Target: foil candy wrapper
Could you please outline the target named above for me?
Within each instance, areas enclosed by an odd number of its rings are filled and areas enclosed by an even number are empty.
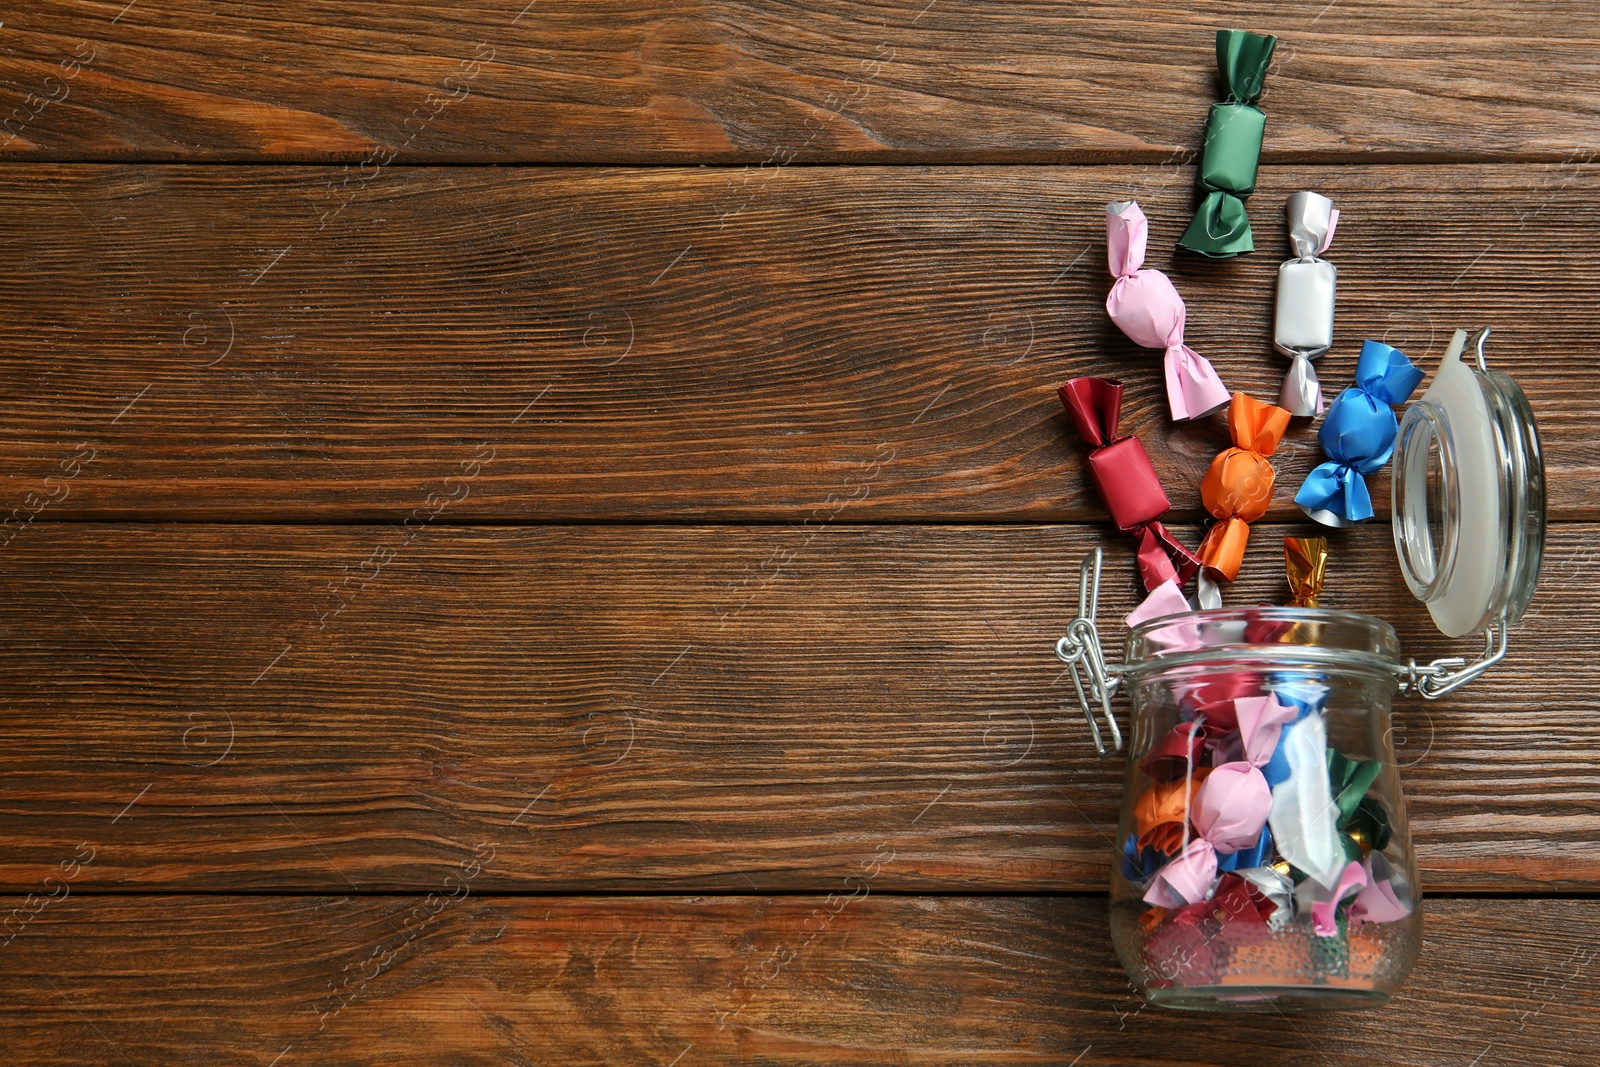
[[[1367,339],[1358,358],[1355,385],[1343,391],[1331,405],[1317,435],[1328,460],[1311,471],[1294,499],[1310,518],[1327,526],[1346,527],[1372,518],[1374,511],[1365,479],[1387,463],[1393,451],[1399,423],[1392,406],[1406,402],[1425,375],[1397,348]]]
[[[1316,608],[1324,585],[1329,544],[1325,537],[1299,537],[1285,536],[1284,541],[1286,576],[1292,594],[1287,606]]]
[[[1319,256],[1330,246],[1340,214],[1327,197],[1306,190],[1290,196],[1286,208],[1289,235],[1295,256],[1279,267],[1275,318],[1274,347],[1292,361],[1280,392],[1279,405],[1297,417],[1315,416],[1324,412],[1325,402],[1313,362],[1332,346],[1337,268]]]
[[[1199,560],[1157,521],[1171,506],[1148,456],[1138,438],[1119,431],[1122,382],[1113,379],[1086,377],[1072,380],[1058,388],[1058,396],[1081,438],[1090,446],[1089,473],[1118,528],[1138,538],[1137,562],[1147,592],[1170,580],[1181,586],[1199,569]]]
[[[1263,517],[1269,508],[1275,483],[1275,472],[1269,460],[1289,426],[1290,416],[1286,410],[1260,402],[1242,393],[1235,393],[1229,409],[1228,425],[1235,445],[1216,456],[1201,482],[1202,502],[1218,523],[1213,526],[1196,552],[1202,564],[1225,580],[1232,582],[1237,576],[1249,536],[1249,524]]]
[[[1165,272],[1143,266],[1148,242],[1148,220],[1136,201],[1117,201],[1106,206],[1108,267],[1115,280],[1106,300],[1107,313],[1123,333],[1142,347],[1164,349],[1164,369],[1170,412],[1175,422],[1200,418],[1228,404],[1230,394],[1209,361],[1184,344],[1186,305]]]
[[[1180,240],[1180,246],[1210,258],[1229,258],[1254,251],[1254,242],[1244,200],[1254,191],[1266,116],[1257,106],[1277,38],[1235,30],[1220,30],[1216,36],[1216,56],[1225,96],[1209,110],[1197,182],[1204,196],[1193,219]]]

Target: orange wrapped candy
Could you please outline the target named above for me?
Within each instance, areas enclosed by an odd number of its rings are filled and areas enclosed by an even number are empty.
[[[1169,782],[1153,782],[1140,796],[1133,807],[1138,848],[1151,847],[1172,856],[1183,850],[1191,810],[1193,795],[1210,772],[1210,767],[1195,768],[1192,775]]]
[[[1268,459],[1275,451],[1289,425],[1291,414],[1282,408],[1258,401],[1242,393],[1234,393],[1227,418],[1234,445],[1214,458],[1201,484],[1202,502],[1218,523],[1210,530],[1197,553],[1203,565],[1229,581],[1236,579],[1249,536],[1248,524],[1261,518],[1270,506],[1276,475]]]

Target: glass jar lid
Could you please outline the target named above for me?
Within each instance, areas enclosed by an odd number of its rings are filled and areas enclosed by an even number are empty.
[[[1534,593],[1542,559],[1545,529],[1545,481],[1534,415],[1521,388],[1505,373],[1488,369],[1482,347],[1491,330],[1486,327],[1469,336],[1457,329],[1426,394],[1406,409],[1396,441],[1392,490],[1393,531],[1402,571],[1412,593],[1428,607],[1438,629],[1446,636],[1459,637],[1520,618]],[[1461,358],[1471,348],[1472,363]]]

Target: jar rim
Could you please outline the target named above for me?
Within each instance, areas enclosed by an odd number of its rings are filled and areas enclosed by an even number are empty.
[[[1410,590],[1429,610],[1440,632],[1454,638],[1520,619],[1534,593],[1542,561],[1546,522],[1544,470],[1535,416],[1525,394],[1510,375],[1488,368],[1484,352],[1488,326],[1471,335],[1457,330],[1426,394],[1408,408],[1397,432],[1391,495],[1393,534],[1403,576]]]
[[[1371,615],[1332,609],[1268,606],[1212,609],[1175,614],[1145,621],[1130,631],[1124,651],[1123,672],[1134,675],[1198,663],[1221,665],[1230,660],[1275,669],[1299,666],[1359,670],[1391,676],[1402,667],[1399,637],[1389,622]]]

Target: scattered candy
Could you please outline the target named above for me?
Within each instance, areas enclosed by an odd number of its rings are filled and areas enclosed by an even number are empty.
[[[1276,475],[1267,457],[1272,456],[1289,425],[1290,415],[1284,409],[1260,402],[1242,393],[1235,393],[1227,419],[1234,446],[1217,455],[1208,469],[1201,484],[1202,502],[1219,523],[1212,527],[1197,552],[1203,565],[1230,581],[1236,578],[1249,537],[1249,524],[1261,518],[1270,506]]]
[[[1117,278],[1106,300],[1107,313],[1126,336],[1142,347],[1165,349],[1164,368],[1170,413],[1175,422],[1199,418],[1228,404],[1230,394],[1209,362],[1184,344],[1186,305],[1166,274],[1156,269],[1141,269],[1147,252],[1148,222],[1137,202],[1112,202],[1106,209],[1108,261],[1111,273]]]
[[[1137,562],[1147,592],[1170,580],[1181,586],[1197,569],[1200,562],[1157,521],[1171,506],[1144,448],[1135,436],[1118,433],[1123,383],[1112,379],[1087,377],[1074,379],[1059,387],[1058,394],[1080,437],[1091,446],[1088,471],[1118,528],[1138,538]]]
[[[1392,406],[1407,401],[1424,375],[1400,350],[1370,339],[1364,342],[1357,366],[1356,385],[1342,392],[1330,407],[1318,435],[1328,461],[1313,469],[1294,499],[1313,520],[1333,527],[1347,527],[1370,518],[1374,514],[1365,477],[1381,468],[1391,457],[1399,425]]]
[[[1288,199],[1286,208],[1289,236],[1296,256],[1279,267],[1274,342],[1276,349],[1292,361],[1280,391],[1279,405],[1296,417],[1320,415],[1324,409],[1324,400],[1313,362],[1331,347],[1335,304],[1336,268],[1319,256],[1330,246],[1340,213],[1328,198],[1314,192],[1298,192]]]
[[[1212,106],[1208,116],[1198,182],[1205,195],[1194,217],[1180,241],[1181,246],[1208,257],[1227,258],[1254,251],[1254,243],[1244,201],[1254,190],[1266,115],[1254,104],[1259,99],[1277,38],[1233,30],[1221,30],[1216,35],[1216,54],[1226,99]]]
[[[1284,541],[1286,572],[1291,595],[1288,605],[1296,607],[1316,607],[1323,588],[1328,551],[1328,540],[1323,537],[1286,537]]]

